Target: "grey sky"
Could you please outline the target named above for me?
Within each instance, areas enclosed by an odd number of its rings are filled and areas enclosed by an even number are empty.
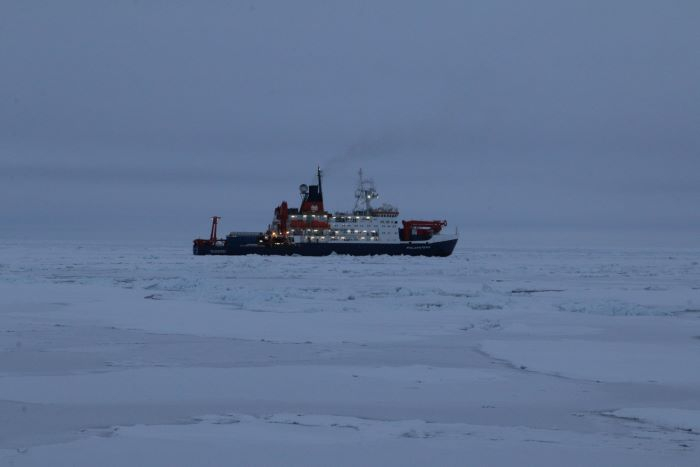
[[[280,200],[296,203],[298,183],[309,182],[317,162],[326,169],[328,205],[339,210],[349,208],[357,168],[361,166],[376,179],[383,200],[397,203],[407,217],[446,218],[463,230],[624,231],[663,237],[663,231],[683,231],[693,238],[700,230],[700,3],[696,1],[398,1],[61,1],[3,0],[0,5],[0,235],[12,236],[27,229],[60,235],[171,235],[187,239],[206,228],[208,215],[221,214],[225,229],[264,228]]]

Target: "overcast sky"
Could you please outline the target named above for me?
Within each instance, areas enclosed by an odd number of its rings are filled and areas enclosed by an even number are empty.
[[[446,219],[465,233],[595,232],[599,240],[615,233],[672,245],[679,241],[700,243],[700,3],[696,0],[646,0],[302,1],[0,0],[0,236],[113,237],[168,236],[185,240],[207,232],[209,215],[220,214],[225,230],[264,229],[282,199],[297,205],[299,183],[310,183],[317,163],[325,170],[327,207],[349,209],[358,167],[375,178],[382,200],[398,205],[405,217]]]

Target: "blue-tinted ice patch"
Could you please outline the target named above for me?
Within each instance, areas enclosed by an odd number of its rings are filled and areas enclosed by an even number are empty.
[[[575,301],[560,303],[556,307],[559,311],[600,315],[617,316],[657,316],[672,315],[681,310],[667,305],[644,305],[611,299],[601,300],[589,299],[585,302],[579,301]]]

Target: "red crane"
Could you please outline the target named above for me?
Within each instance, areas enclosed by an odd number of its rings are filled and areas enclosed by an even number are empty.
[[[213,246],[216,243],[217,239],[217,232],[218,220],[222,217],[218,216],[213,216],[212,219],[212,223],[210,237],[210,242]]]

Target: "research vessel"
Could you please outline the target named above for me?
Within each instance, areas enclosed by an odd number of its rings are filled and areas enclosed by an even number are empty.
[[[301,184],[299,188],[301,202],[299,208],[290,208],[285,200],[275,208],[272,222],[264,232],[231,232],[224,238],[218,238],[217,232],[220,216],[213,216],[209,239],[194,239],[193,250],[194,255],[285,255],[324,256],[334,254],[366,256],[372,255],[448,256],[453,252],[458,239],[457,232],[450,234],[443,232],[448,223],[444,220],[399,220],[399,210],[388,203],[375,208],[371,203],[379,197],[373,181],[364,177],[360,169],[354,208],[351,212],[327,212],[323,202],[322,173],[319,167],[316,174],[316,185]]]

